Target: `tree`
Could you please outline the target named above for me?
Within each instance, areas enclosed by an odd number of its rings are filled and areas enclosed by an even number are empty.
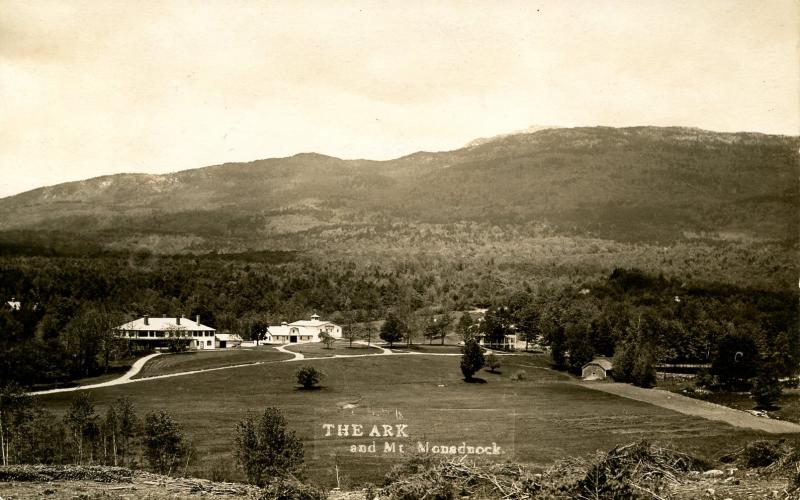
[[[189,457],[189,447],[185,441],[181,425],[164,409],[157,412],[148,414],[145,418],[143,435],[145,456],[152,469],[161,474],[170,474],[173,468]]]
[[[457,326],[457,330],[463,342],[466,343],[470,338],[472,334],[471,328],[473,327],[473,321],[471,316],[467,313],[462,313],[458,321]]]
[[[365,334],[367,341],[367,345],[369,346],[371,342],[371,339],[373,332],[374,329],[371,323],[367,323],[364,328]]]
[[[134,441],[140,433],[141,426],[141,422],[130,399],[126,396],[119,398],[116,402],[116,411],[119,424],[119,439],[117,445],[117,450],[120,458],[123,465],[127,464],[130,459],[131,451],[134,447]]]
[[[349,342],[349,347],[352,347],[353,341],[359,337],[359,330],[351,324],[349,324],[343,328],[342,336]]]
[[[441,326],[435,317],[430,317],[426,323],[423,330],[423,335],[429,340],[429,344],[432,344],[433,339],[442,335],[441,330],[442,332]]]
[[[496,369],[500,367],[501,364],[498,356],[491,352],[485,357],[485,362],[488,367],[490,372],[496,373]]]
[[[590,332],[588,324],[569,323],[565,329],[566,343],[566,347],[569,352],[568,368],[574,373],[579,374],[584,365],[593,359],[594,355],[594,348],[589,337]]]
[[[392,347],[394,342],[401,340],[403,338],[403,334],[405,330],[405,326],[399,318],[393,314],[390,313],[380,329],[380,338],[386,342]]]
[[[768,409],[773,408],[775,404],[779,401],[782,394],[782,388],[778,376],[778,363],[771,359],[768,361],[762,362],[759,367],[758,371],[751,390],[751,396],[757,403],[760,408]]]
[[[184,326],[170,325],[165,330],[165,336],[169,352],[176,353],[185,352],[188,348],[191,339],[187,337],[187,332]]]
[[[748,336],[733,333],[729,333],[720,339],[712,362],[711,373],[717,376],[721,384],[732,386],[745,386],[756,373],[759,363],[759,353],[755,341]]]
[[[32,400],[19,385],[13,382],[0,389],[0,453],[2,456],[2,465],[9,465],[11,462],[12,451],[18,434],[18,427],[24,423],[27,419],[28,410],[32,405]]]
[[[439,333],[441,336],[441,345],[444,345],[445,340],[449,327],[452,322],[451,314],[448,306],[444,306],[442,314],[438,321],[439,327]]]
[[[656,380],[655,357],[651,346],[645,344],[637,347],[636,352],[635,359],[631,376],[632,381],[636,386],[648,388],[656,385]]]
[[[89,394],[85,392],[80,392],[73,400],[70,408],[64,418],[66,425],[72,432],[72,437],[78,448],[77,464],[82,464],[85,447],[87,440],[91,443],[91,438],[95,435],[97,417],[94,406],[91,402]]]
[[[250,483],[262,486],[271,478],[278,478],[297,472],[303,464],[304,456],[304,451],[302,443],[296,436],[294,432],[287,429],[287,423],[280,410],[276,408],[267,408],[260,418],[256,418],[253,414],[249,413],[236,425],[234,437],[235,443],[235,458]]]
[[[308,390],[319,384],[324,375],[324,373],[310,365],[304,365],[298,369],[296,373],[297,383],[301,385],[304,389]]]
[[[252,321],[250,325],[250,339],[255,341],[257,347],[259,344],[259,342],[265,338],[269,327],[269,323],[264,317],[258,317]]]
[[[471,339],[464,345],[460,366],[463,375],[466,381],[471,381],[473,375],[483,367],[485,362],[481,348],[476,340]]]
[[[319,335],[319,337],[324,344],[326,349],[331,349],[334,341],[335,340],[333,336],[328,333],[323,331]]]

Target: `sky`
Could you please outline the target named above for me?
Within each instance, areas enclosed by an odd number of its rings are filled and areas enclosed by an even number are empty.
[[[222,163],[317,152],[344,158],[390,159],[421,150],[435,151],[459,148],[470,140],[539,125],[576,126],[690,126],[721,131],[748,131],[800,135],[800,2],[793,0],[744,1],[730,0],[543,0],[265,1],[0,0],[0,197],[37,187],[120,172],[162,173]]]

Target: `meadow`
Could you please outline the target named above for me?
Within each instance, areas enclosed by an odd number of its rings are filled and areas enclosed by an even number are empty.
[[[548,369],[547,357],[526,354],[503,357],[498,375],[483,371],[477,375],[486,383],[466,383],[461,379],[458,356],[401,355],[328,359],[322,358],[286,363],[276,362],[92,390],[91,398],[100,414],[108,404],[125,395],[131,398],[140,415],[158,409],[168,409],[182,425],[197,451],[195,463],[188,468],[190,476],[241,479],[232,463],[233,426],[250,410],[257,412],[274,405],[284,412],[292,429],[304,440],[308,479],[323,485],[336,485],[337,471],[343,486],[368,482],[378,483],[391,466],[423,442],[432,446],[493,446],[503,454],[484,458],[502,461],[511,460],[542,467],[569,455],[584,455],[643,438],[669,443],[712,459],[762,434],[689,416],[590,389],[575,382],[572,377]],[[303,364],[312,364],[326,373],[321,390],[304,391],[297,388],[293,372]],[[75,394],[63,393],[41,397],[44,406],[61,414]],[[393,436],[368,436],[373,424],[384,435],[384,424],[392,427]],[[354,437],[352,424],[362,425],[364,436]],[[395,443],[397,452],[384,453],[386,443]],[[512,375],[524,370],[524,380],[512,380]],[[363,452],[353,452],[351,445],[364,445]],[[348,429],[348,436],[337,436],[340,427]],[[375,454],[367,450],[374,440],[376,447]]]

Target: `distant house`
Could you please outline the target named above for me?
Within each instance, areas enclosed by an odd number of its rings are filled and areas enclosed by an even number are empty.
[[[6,301],[0,305],[5,308],[9,309],[13,311],[20,311],[23,305],[22,302],[12,297],[10,301]],[[36,311],[38,307],[38,303],[34,303],[31,309],[34,311]]]
[[[215,335],[215,346],[220,349],[233,348],[240,348],[243,340],[241,336],[235,334],[217,333]]]
[[[604,358],[596,358],[582,366],[582,378],[585,380],[602,380],[607,378],[613,367],[611,360]]]
[[[200,324],[200,319],[198,315],[195,321],[182,317],[150,317],[146,315],[135,320],[115,328],[121,338],[125,338],[135,344],[155,349],[167,348],[173,339],[183,339],[189,348],[196,349],[217,349],[216,334],[216,329]]]
[[[265,341],[269,343],[285,344],[290,343],[317,342],[321,341],[320,334],[326,333],[335,338],[342,338],[342,327],[328,321],[320,320],[320,316],[313,314],[310,320],[302,320],[291,323],[284,322],[279,326],[269,326]]]

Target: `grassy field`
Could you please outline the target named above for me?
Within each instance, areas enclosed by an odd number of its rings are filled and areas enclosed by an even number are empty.
[[[260,346],[256,348],[223,350],[191,351],[174,354],[164,354],[149,361],[134,378],[144,378],[180,372],[250,363],[273,361],[278,361],[292,357],[267,346]]]
[[[93,390],[91,397],[101,412],[105,405],[126,394],[133,400],[140,414],[165,407],[180,421],[199,452],[191,474],[208,477],[213,469],[231,468],[232,430],[248,409],[258,411],[270,406],[281,407],[292,427],[305,443],[309,478],[321,484],[334,485],[337,465],[341,476],[352,484],[367,481],[377,483],[402,454],[383,452],[384,441],[404,445],[405,450],[416,448],[418,442],[434,445],[497,445],[505,453],[490,459],[511,460],[543,466],[568,455],[581,455],[643,438],[660,440],[713,458],[761,434],[685,415],[576,385],[569,376],[546,369],[549,361],[536,355],[504,356],[500,374],[478,373],[485,383],[467,384],[461,380],[458,357],[416,356],[383,356],[312,360],[258,365]],[[366,430],[373,425],[407,425],[408,438],[348,437],[325,436],[325,425],[362,424]],[[326,372],[322,390],[302,391],[295,386],[294,371],[302,364],[312,364]],[[75,395],[62,393],[42,397],[42,402],[51,409],[63,411]],[[377,453],[351,453],[351,444],[371,445],[374,439]],[[511,375],[522,370],[526,373],[523,381],[512,381]],[[354,408],[343,409],[345,403],[352,403]]]
[[[349,342],[344,339],[333,342],[330,349],[326,347],[323,343],[309,343],[295,344],[287,346],[287,350],[303,354],[306,358],[315,358],[330,357],[336,355],[351,355],[380,354],[381,350],[375,347],[356,344],[349,348]]]

